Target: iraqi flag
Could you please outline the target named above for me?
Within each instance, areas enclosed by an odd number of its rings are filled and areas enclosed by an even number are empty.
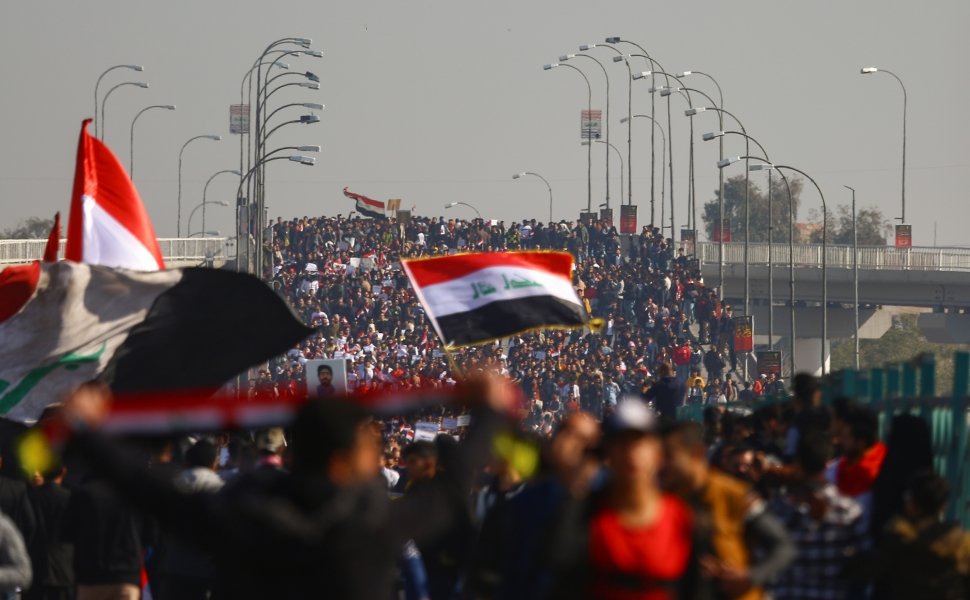
[[[351,192],[346,186],[343,191],[344,195],[356,201],[356,210],[360,213],[368,217],[375,218],[385,218],[385,203]]]
[[[298,322],[284,302],[264,284],[250,275],[211,269],[183,269],[160,271],[131,271],[67,261],[10,267],[0,273],[0,397],[0,416],[27,424],[37,419],[43,410],[86,381],[99,379],[110,385],[114,393],[131,394],[190,391],[195,397],[211,394],[243,370],[285,352],[312,332]]]
[[[436,331],[445,344],[453,346],[469,345],[490,341],[533,329],[555,327],[581,327],[587,323],[586,313],[571,283],[572,255],[559,252],[506,252],[502,253],[477,253],[433,258],[402,261],[402,266],[411,282]]]
[[[65,258],[70,261],[143,271],[161,270],[165,266],[152,224],[136,189],[117,157],[100,141],[88,134],[87,129],[90,119],[83,121],[78,145],[75,178],[70,210]]]

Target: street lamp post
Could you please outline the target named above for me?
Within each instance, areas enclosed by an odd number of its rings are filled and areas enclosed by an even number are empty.
[[[152,109],[157,109],[176,110],[176,105],[153,105],[144,108],[136,114],[131,123],[130,129],[129,168],[129,176],[133,181],[133,168],[134,146],[134,137],[135,125],[140,116],[145,112]]]
[[[646,59],[650,65],[651,73],[655,71],[665,71],[664,67],[657,61],[651,57],[647,51],[639,44],[630,40],[623,39],[619,36],[612,36],[604,40],[610,44],[619,44],[624,43],[632,46],[640,50],[643,54],[631,54],[630,57],[638,57]],[[651,133],[651,226],[655,221],[655,187],[654,183],[655,177],[655,132],[652,128]],[[656,119],[655,106],[656,96],[651,93],[651,118]],[[670,104],[668,99],[667,105],[668,121],[668,131],[671,131],[670,124]],[[651,74],[651,86],[656,87],[655,75]],[[673,176],[671,167],[671,194],[673,198]],[[665,76],[665,80],[669,86],[669,78]],[[664,166],[662,161],[661,166],[662,174]],[[663,211],[663,199],[660,206]],[[661,230],[663,225],[661,222]]]
[[[99,118],[98,120],[99,104],[99,100],[98,89],[103,78],[110,72],[117,69],[124,68],[139,72],[144,71],[144,67],[139,65],[123,64],[119,64],[108,68],[97,78],[94,95],[95,103],[93,117],[95,120],[95,130],[94,135],[98,138],[98,133],[101,123]]]
[[[858,287],[859,283],[858,272],[858,245],[857,226],[856,197],[855,199],[856,190],[850,186],[844,185],[845,188],[851,191],[852,197],[852,219],[853,241],[853,296],[854,318],[855,337],[854,344],[854,368],[858,371],[860,367],[859,312],[859,295]]]
[[[470,208],[474,211],[479,219],[482,220],[482,216],[478,209],[472,205],[467,203],[458,201],[453,202],[449,203],[444,206],[445,209],[449,209],[454,207],[460,205]]]
[[[895,78],[900,85],[903,93],[903,112],[902,135],[902,169],[901,202],[901,211],[900,222],[906,224],[906,144],[907,104],[908,102],[906,89],[900,77],[888,70],[874,67],[865,67],[860,70],[861,74],[866,75],[881,72],[888,74]]]
[[[127,86],[136,86],[143,89],[149,88],[149,84],[144,82],[124,82],[117,84],[107,91],[101,103],[101,115],[100,138],[103,142],[105,135],[105,114],[107,101],[112,93],[119,88]]]
[[[587,54],[568,54],[559,57],[559,62],[563,63],[570,59],[580,57],[584,57],[596,63],[600,68],[604,75],[606,86],[606,104],[605,111],[604,126],[606,141],[609,142],[610,136],[610,123],[609,119],[610,105],[610,83],[608,73],[604,65],[594,57]],[[605,179],[606,193],[606,203],[608,208],[610,200],[609,161],[609,153],[607,149],[606,154],[606,175]],[[580,47],[581,52],[589,48],[587,44]]]
[[[745,282],[744,291],[745,314],[749,314],[750,290],[749,265],[749,233],[750,229],[749,210],[749,175],[750,165],[746,157],[745,172],[744,220],[744,278]],[[684,114],[690,113],[695,114],[709,110],[715,111],[720,115],[728,115],[736,122],[745,138],[745,156],[750,156],[750,140],[743,125],[737,117],[729,111],[714,107],[696,107]],[[723,242],[723,221],[724,215],[723,204],[724,200],[723,195],[719,200],[719,208],[721,223],[719,224],[722,228],[719,246],[719,274],[720,278],[719,283],[720,287],[724,288],[723,269],[724,265]],[[723,131],[723,116],[719,123]],[[719,160],[719,165],[730,159]]]
[[[309,166],[314,166],[316,158],[301,155],[273,156],[268,155],[254,164],[240,180],[236,195],[236,203],[237,213],[236,222],[240,224],[240,211],[245,204],[242,194],[243,187],[258,169],[268,162],[279,160],[287,160]],[[250,231],[253,220],[252,215],[248,215],[247,230],[241,241],[237,239],[236,250],[236,270],[241,272],[241,245],[246,244],[247,272],[249,271],[249,239]],[[258,234],[260,235],[259,244],[262,244],[261,236],[262,232],[262,218],[258,217],[257,223],[259,224]],[[261,278],[261,271],[257,266],[256,276]]]
[[[218,141],[222,139],[220,135],[199,135],[191,138],[184,143],[179,152],[178,167],[178,184],[177,207],[177,237],[181,237],[181,208],[182,168],[183,154],[187,146],[195,140],[204,139],[208,139]]]
[[[768,250],[767,258],[768,262],[768,278],[769,322],[768,327],[769,347],[773,350],[774,343],[773,330],[774,296],[773,273],[773,216],[772,175],[773,169],[766,169],[768,173]],[[716,137],[723,141],[723,137],[727,135],[738,135],[755,144],[760,149],[766,163],[771,164],[769,156],[762,145],[754,138],[741,131],[720,131],[702,134],[703,141],[709,141]],[[756,164],[749,167],[749,171],[760,170]],[[720,169],[721,174],[723,178],[723,169]],[[746,238],[748,233],[746,229]]]
[[[222,174],[230,173],[240,177],[242,176],[241,170],[227,169],[218,171],[208,178],[204,186],[201,208],[202,206],[202,229],[205,230],[206,226],[206,212],[205,208],[206,202],[207,190],[213,179]],[[191,229],[191,223],[192,215],[191,213],[187,225],[187,230]]]
[[[673,134],[670,104],[670,97],[667,95],[667,133],[666,137],[667,143],[667,157],[669,176],[669,181],[668,185],[671,192],[670,201],[671,216],[670,217],[671,238],[672,242],[676,239],[675,231],[676,227],[675,218],[674,179],[674,172],[672,163],[674,154],[672,145],[674,136]],[[655,73],[664,74],[665,80],[669,85],[669,75],[662,71],[648,71],[632,75],[634,80],[644,79],[648,76],[654,78]],[[660,90],[657,87],[652,85],[648,90],[652,97]],[[644,55],[632,55],[635,56],[642,56],[653,62],[650,58]],[[663,229],[662,223],[660,228]]]
[[[534,172],[521,172],[513,175],[511,179],[518,179],[524,176],[529,175],[539,178],[544,182],[548,190],[549,198],[549,222],[553,222],[553,194],[551,186],[545,178],[539,174]]]
[[[571,68],[580,74],[584,80],[586,84],[588,92],[587,105],[587,113],[590,114],[592,110],[591,105],[592,89],[588,78],[582,70],[575,66],[567,63],[553,63],[544,65],[543,70],[549,70],[561,66]],[[588,193],[587,206],[587,213],[592,212],[592,193],[591,158],[592,146],[588,144],[587,151],[587,189]],[[592,135],[591,129],[588,134],[591,139]],[[587,134],[586,130],[584,131],[584,138]]]
[[[643,114],[634,114],[633,118],[645,118],[650,120],[653,126],[652,129],[659,129],[662,136],[662,156],[661,165],[663,166],[666,161],[666,148],[667,146],[666,135],[662,126],[658,121],[649,115]],[[666,170],[662,168],[661,171],[662,175],[661,192],[661,207],[663,207],[665,195],[664,195],[666,184]],[[651,210],[651,226],[653,226],[653,210]],[[650,201],[653,202],[653,197]]]
[[[775,165],[775,169],[787,169],[802,175],[812,182],[820,196],[822,204],[822,230],[823,234],[822,247],[822,334],[821,361],[821,371],[824,376],[826,370],[825,362],[826,348],[826,344],[828,340],[827,306],[828,288],[827,265],[827,209],[824,195],[815,180],[805,172],[790,166],[782,165]]]
[[[187,221],[187,233],[189,237],[193,237],[191,225],[194,215],[200,209],[205,210],[205,206],[210,205],[216,205],[224,207],[228,207],[230,203],[220,200],[216,200],[212,201],[204,201],[193,208]],[[203,224],[202,231],[205,232],[205,227]],[[203,232],[203,238],[205,236]]]
[[[724,182],[724,171],[719,169],[719,219],[718,224],[719,250],[719,290],[720,298],[723,299],[723,270],[724,266],[723,259],[723,222],[724,216],[723,212]],[[693,75],[700,75],[707,78],[712,81],[718,92],[718,102],[717,107],[723,111],[723,93],[721,87],[714,77],[706,73],[698,71],[685,71],[681,73],[680,77],[687,77]],[[722,136],[719,140],[719,160],[724,160],[724,141]],[[720,130],[723,130],[723,117],[724,113],[718,111]]]
[[[759,164],[750,165],[749,170],[754,171],[766,170],[770,172],[776,170],[781,177],[786,189],[789,203],[789,301],[790,325],[789,352],[790,370],[791,377],[795,374],[795,362],[794,358],[795,348],[795,305],[796,301],[795,294],[794,240],[795,210],[790,185],[788,179],[781,170],[767,160],[766,153],[764,157],[750,156],[730,158],[719,161],[718,166],[723,169],[723,167],[743,159],[760,161]],[[764,151],[754,138],[749,139],[754,142]],[[823,364],[824,362],[824,343],[823,345]],[[722,135],[728,132],[721,132]]]

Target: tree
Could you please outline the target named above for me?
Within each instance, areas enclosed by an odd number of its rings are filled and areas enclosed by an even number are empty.
[[[877,207],[867,207],[857,211],[858,241],[859,246],[883,246],[887,244],[886,230],[891,226],[889,221]],[[837,213],[828,210],[827,221],[829,227],[828,236],[828,243],[851,245],[853,241],[853,223],[850,205],[840,205],[837,209]],[[812,231],[809,241],[813,243],[822,243],[822,230],[819,228]],[[809,215],[809,220],[816,223],[821,221],[819,211],[812,211]]]
[[[744,241],[744,213],[745,179],[743,174],[726,179],[724,188],[725,192],[724,213],[725,221],[730,224],[731,241]],[[780,243],[789,241],[789,202],[788,191],[781,177],[776,174],[772,176],[771,192],[772,200],[771,212],[772,240]],[[769,221],[768,216],[768,194],[752,179],[749,183],[749,242],[767,242]],[[705,203],[703,209],[703,219],[708,239],[716,239],[716,233],[719,216],[718,190],[714,191],[715,198]],[[802,181],[789,176],[789,182],[796,221],[802,188]],[[765,179],[762,175],[757,179]]]
[[[0,239],[46,239],[49,235],[54,223],[54,219],[50,218],[46,219],[37,217],[30,217],[25,220],[20,222],[17,227],[6,229],[0,232]]]
[[[893,326],[879,339],[860,339],[860,368],[864,370],[881,367],[887,364],[907,362],[924,353],[934,354],[937,359],[937,394],[947,395],[952,388],[953,370],[952,356],[955,351],[968,350],[968,346],[953,344],[941,344],[929,342],[920,332],[915,314],[904,314],[893,317]],[[832,371],[850,368],[854,366],[854,342],[850,337],[833,344],[830,361]]]

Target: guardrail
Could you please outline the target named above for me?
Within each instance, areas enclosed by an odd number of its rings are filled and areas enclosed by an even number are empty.
[[[160,238],[158,241],[163,257],[167,261],[201,261],[209,258],[230,256],[231,253],[227,251],[228,239],[223,237],[212,237],[208,238]],[[42,258],[47,241],[43,239],[29,239],[25,240],[0,240],[0,264],[14,264],[30,262]],[[60,257],[63,257],[66,240],[61,240],[61,248]]]
[[[970,271],[970,248],[930,247],[897,248],[888,246],[859,246],[858,251],[858,262],[860,270],[910,270],[933,271]],[[822,262],[822,246],[818,244],[795,244],[794,249],[794,264],[799,267],[820,267]],[[853,248],[849,245],[826,245],[826,256],[828,268],[853,268]],[[694,252],[703,264],[719,264],[719,242],[698,242]],[[740,242],[724,242],[724,264],[744,264],[744,244]],[[765,243],[750,243],[749,248],[749,265],[767,265],[769,245]],[[771,244],[771,263],[776,266],[788,267],[790,254],[788,244]]]

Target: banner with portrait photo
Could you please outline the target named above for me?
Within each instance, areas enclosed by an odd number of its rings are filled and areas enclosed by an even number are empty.
[[[315,359],[306,361],[305,372],[307,390],[309,397],[324,398],[341,396],[348,394],[347,373],[347,364],[345,359]]]

